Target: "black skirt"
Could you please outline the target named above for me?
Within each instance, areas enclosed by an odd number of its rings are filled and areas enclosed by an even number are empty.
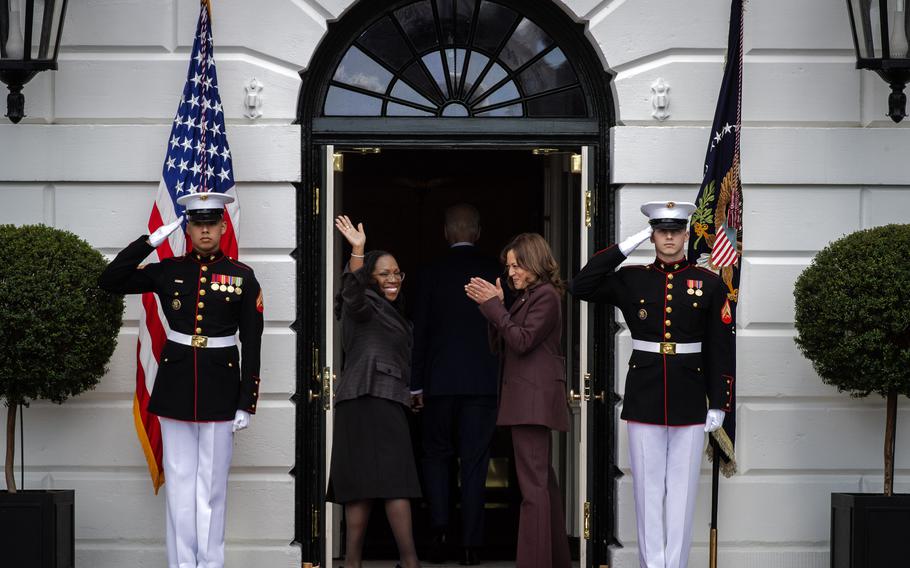
[[[342,503],[371,499],[419,498],[421,494],[405,406],[390,400],[369,396],[362,397],[338,403],[335,412],[330,474],[326,496],[327,501]]]

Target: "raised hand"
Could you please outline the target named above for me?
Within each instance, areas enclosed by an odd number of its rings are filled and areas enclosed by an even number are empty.
[[[344,215],[339,215],[336,219],[335,223],[336,227],[354,249],[357,254],[361,254],[366,241],[366,236],[362,222],[355,227],[348,216]]]

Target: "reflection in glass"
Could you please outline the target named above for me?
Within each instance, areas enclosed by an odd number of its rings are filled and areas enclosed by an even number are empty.
[[[392,102],[389,102],[387,106],[386,115],[389,116],[435,116],[434,113],[429,112]]]
[[[424,64],[432,76],[440,90],[444,94],[448,94],[448,88],[444,70],[442,64],[442,52],[431,52],[422,58]]]
[[[421,93],[435,101],[440,102],[439,93],[433,80],[429,78],[424,70],[422,65],[418,62],[411,65],[403,72],[403,77],[412,85],[418,89]]]
[[[470,91],[480,74],[487,64],[490,59],[478,52],[472,52],[470,56],[470,60],[468,64],[468,68],[465,76],[464,91],[466,92]]]
[[[478,109],[519,98],[520,96],[518,89],[513,81],[509,81],[502,86],[491,93],[491,94],[476,105]]]
[[[413,57],[410,49],[389,17],[385,17],[372,26],[357,40],[360,45],[391,68],[399,70]]]
[[[556,48],[522,72],[519,77],[521,84],[526,95],[530,95],[576,83],[576,76],[564,54],[560,49]]]
[[[452,85],[458,85],[459,81],[460,81],[467,52],[462,49],[446,49],[446,56],[450,77],[452,81]]]
[[[436,105],[421,95],[411,87],[404,82],[400,80],[395,83],[390,96],[429,107],[434,108]]]
[[[324,111],[326,116],[377,116],[381,114],[382,100],[375,97],[352,91],[335,86],[331,86],[328,90]]]
[[[474,40],[474,46],[484,50],[490,54],[494,54],[519,16],[507,7],[484,0],[481,4]]]
[[[526,101],[526,105],[529,117],[582,117],[586,116],[586,106],[583,94],[580,88],[574,88],[567,91],[547,95]]]
[[[392,77],[391,73],[356,47],[352,46],[344,57],[336,70],[333,80],[379,93],[385,93]]]
[[[523,115],[521,103],[518,103],[513,105],[502,107],[489,111],[483,112],[479,112],[477,116],[490,117],[519,117]]]
[[[500,59],[506,63],[513,71],[549,46],[553,42],[543,30],[525,17],[520,23],[500,54]]]
[[[432,8],[428,0],[424,0],[403,7],[395,12],[395,16],[416,49],[421,52],[436,46],[437,42],[435,22]]]
[[[507,77],[507,72],[499,65],[494,63],[480,82],[477,89],[472,97],[472,101],[475,101],[487,91],[499,82]]]

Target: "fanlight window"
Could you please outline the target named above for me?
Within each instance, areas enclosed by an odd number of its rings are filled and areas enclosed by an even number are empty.
[[[588,117],[588,110],[578,77],[563,51],[540,26],[508,7],[489,0],[421,0],[391,11],[366,29],[349,48],[336,68],[326,96],[324,116],[461,117]]]

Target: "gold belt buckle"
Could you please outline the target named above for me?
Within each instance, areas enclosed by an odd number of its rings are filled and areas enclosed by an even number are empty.
[[[193,335],[191,338],[192,347],[197,348],[207,348],[207,343],[208,337],[204,336],[197,335]]]
[[[660,342],[660,353],[664,355],[676,355],[676,342]]]

